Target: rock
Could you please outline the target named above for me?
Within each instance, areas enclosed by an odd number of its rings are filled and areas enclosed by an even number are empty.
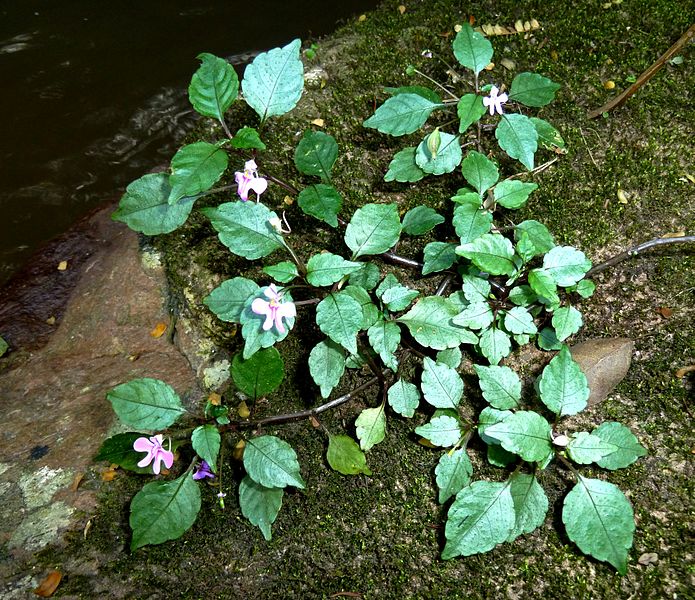
[[[588,402],[588,406],[594,406],[606,398],[610,393],[625,377],[629,369],[634,349],[634,342],[628,338],[594,338],[578,344],[570,349],[572,357],[586,375],[591,393]]]

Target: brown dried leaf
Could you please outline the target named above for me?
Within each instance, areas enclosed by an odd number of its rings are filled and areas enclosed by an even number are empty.
[[[590,390],[588,405],[593,406],[604,400],[616,386],[626,375],[630,366],[635,343],[628,338],[613,338],[601,339],[597,338],[586,341],[570,348],[572,357],[577,362],[587,378]]]
[[[686,233],[685,231],[677,231],[679,232],[674,232],[668,233],[662,236],[664,238],[676,238],[685,237]]]
[[[505,26],[497,24],[484,24],[474,30],[484,33],[487,36],[504,36],[521,34],[540,29],[540,23],[535,19],[525,21],[517,20],[513,26]]]
[[[657,308],[658,313],[665,318],[669,318],[673,315],[673,311],[671,308],[664,306]]]
[[[684,377],[687,373],[691,372],[695,372],[695,365],[692,365],[680,368],[674,373],[677,378],[680,378]]]
[[[309,419],[312,426],[313,427],[316,429],[320,428],[321,425],[320,424],[318,420],[312,414]]]
[[[56,317],[54,316],[51,316],[45,320],[48,325],[54,325],[56,322]]]
[[[207,399],[210,404],[216,406],[222,405],[221,404],[221,395],[217,393],[213,392],[211,393],[210,393]]]
[[[51,597],[57,588],[62,578],[62,574],[58,571],[51,571],[35,590],[33,590],[33,594],[43,597]]]
[[[80,473],[76,474],[71,485],[70,490],[70,491],[75,492],[78,490],[80,484],[84,477],[84,473]]]
[[[163,335],[167,328],[167,324],[163,322],[159,322],[150,333],[150,336],[154,338],[159,338]]]
[[[110,468],[106,470],[101,473],[101,477],[102,481],[107,482],[113,481],[113,480],[116,476],[117,472],[115,468],[111,467]]]

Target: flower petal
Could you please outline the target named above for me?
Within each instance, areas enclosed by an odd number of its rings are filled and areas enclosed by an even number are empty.
[[[136,439],[133,445],[133,449],[138,452],[150,452],[155,445],[149,438],[145,437],[141,437]]]
[[[259,196],[266,191],[268,184],[267,180],[265,178],[257,177],[250,180],[249,185],[250,188],[257,193],[258,197]]]

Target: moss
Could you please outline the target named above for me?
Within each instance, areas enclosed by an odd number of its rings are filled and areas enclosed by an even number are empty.
[[[693,487],[688,389],[672,372],[695,357],[691,284],[695,267],[693,250],[668,248],[628,262],[597,277],[597,295],[582,304],[586,325],[581,337],[628,336],[637,342],[633,368],[608,401],[586,413],[586,423],[618,420],[631,426],[651,453],[628,469],[608,474],[587,470],[624,488],[635,508],[637,526],[628,575],[620,579],[609,566],[586,557],[563,535],[561,501],[572,484],[569,474],[554,464],[540,475],[552,503],[547,520],[539,530],[483,555],[441,562],[445,508],[437,505],[433,471],[439,453],[419,447],[411,430],[426,419],[418,413],[413,422],[389,415],[387,440],[368,452],[373,477],[343,477],[325,465],[325,435],[304,422],[264,431],[284,438],[297,450],[308,489],[287,492],[269,543],[242,516],[233,496],[239,473],[231,466],[223,481],[229,495],[224,512],[216,502],[216,487],[204,488],[202,513],[193,528],[177,542],[127,553],[127,502],[142,484],[140,477],[123,477],[107,488],[87,539],[76,536],[67,551],[48,550],[39,560],[67,573],[56,596],[93,597],[117,588],[122,596],[161,597],[325,598],[340,592],[361,593],[363,598],[487,598],[491,597],[568,598],[662,597],[688,594],[693,574],[687,564],[693,519]],[[516,19],[536,18],[544,28],[526,40],[523,36],[494,37],[495,59],[511,58],[519,71],[536,70],[564,84],[556,102],[539,113],[561,130],[570,151],[534,179],[540,186],[525,209],[504,216],[517,221],[532,217],[546,223],[559,242],[577,245],[599,260],[639,241],[693,224],[692,184],[682,180],[692,141],[692,126],[683,115],[695,91],[691,48],[682,66],[668,66],[621,109],[593,122],[585,114],[609,98],[601,83],[610,78],[622,88],[687,30],[689,16],[677,0],[627,0],[603,10],[598,2],[551,3],[499,0],[467,4],[439,1],[410,2],[402,16],[395,1],[319,43],[318,60],[329,75],[327,86],[307,91],[295,113],[270,122],[263,134],[269,149],[262,157],[264,167],[300,187],[315,182],[294,172],[292,157],[298,134],[319,116],[342,150],[333,177],[344,196],[344,215],[369,201],[397,201],[402,212],[419,203],[450,211],[448,198],[464,183],[459,173],[406,186],[382,181],[393,153],[420,140],[415,135],[392,139],[361,125],[385,97],[382,86],[421,83],[404,75],[408,63],[450,84],[446,65],[419,55],[427,47],[449,60],[452,26],[474,15],[478,21],[512,25]],[[235,352],[240,339],[198,302],[223,280],[238,274],[259,275],[260,264],[234,257],[219,243],[206,218],[195,211],[184,228],[158,240],[180,310],[217,345]],[[305,359],[318,338],[316,327],[305,326],[280,345],[288,376],[279,393],[255,407],[260,415],[295,410],[318,403],[318,392],[309,382]],[[340,232],[304,218],[277,188],[266,193],[271,207],[286,209],[301,256],[342,245]],[[376,387],[351,403],[321,416],[321,422],[330,432],[350,431],[358,410],[379,402]],[[504,474],[485,465],[482,447],[474,442],[471,453],[477,476],[500,480]],[[254,125],[255,116],[240,104],[231,112],[229,122]],[[365,377],[353,370],[335,393],[345,393]],[[415,258],[424,243],[406,240],[398,250]],[[513,75],[497,66],[485,80],[510,82]],[[648,566],[636,565],[637,556],[656,551],[660,561]],[[202,122],[195,136],[215,139],[208,123]],[[95,558],[99,564],[98,577],[81,567]],[[200,204],[213,205],[230,199],[223,195],[203,199]],[[500,166],[505,176],[519,168],[504,160]],[[628,195],[627,205],[617,202],[618,185]],[[668,320],[656,312],[664,305],[674,309]],[[554,157],[541,151],[540,162]]]

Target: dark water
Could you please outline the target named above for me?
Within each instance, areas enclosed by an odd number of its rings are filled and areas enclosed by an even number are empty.
[[[107,2],[88,0],[0,0],[0,242],[0,286],[45,241],[67,229],[75,220],[95,206],[121,192],[123,187],[148,169],[170,159],[181,136],[195,119],[187,100],[186,87],[198,64],[196,55],[204,51],[228,57],[239,73],[251,53],[284,44],[297,36],[305,40],[331,32],[340,20],[348,19],[374,7],[377,0],[254,0],[250,1],[114,0]]]

